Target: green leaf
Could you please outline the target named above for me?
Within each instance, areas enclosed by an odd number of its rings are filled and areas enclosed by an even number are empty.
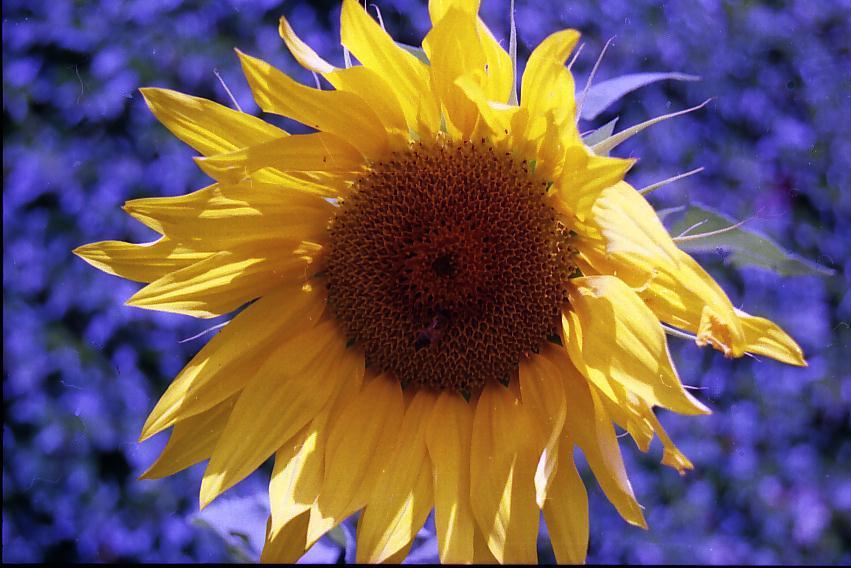
[[[670,228],[670,232],[681,249],[690,253],[717,252],[721,254],[725,261],[737,267],[748,266],[762,267],[781,275],[831,275],[835,272],[829,268],[805,259],[785,250],[769,238],[749,229],[742,228],[738,222],[726,215],[700,204],[693,204],[686,209],[684,217]]]
[[[581,113],[581,119],[592,120],[615,102],[627,94],[639,88],[658,81],[667,80],[696,81],[701,77],[675,72],[658,72],[656,73],[641,73],[625,75],[607,80],[592,86],[588,91],[583,102]]]

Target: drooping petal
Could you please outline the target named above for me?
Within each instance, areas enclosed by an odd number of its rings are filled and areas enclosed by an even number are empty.
[[[284,287],[268,294],[247,308],[231,321],[195,356],[170,385],[149,416],[142,430],[140,442],[182,420],[215,406],[243,388],[267,357],[271,343],[285,341],[290,337],[315,325],[324,310],[326,297],[324,289],[317,287],[305,287],[299,284]]]
[[[148,106],[160,122],[164,125],[178,138],[206,156],[231,152],[235,150],[286,136],[286,132],[258,118],[226,107],[206,99],[191,96],[167,89],[153,88],[144,88],[140,90]]]
[[[321,491],[313,510],[307,541],[312,542],[327,531],[366,504],[376,478],[386,462],[383,458],[383,450],[393,443],[399,431],[404,411],[401,388],[398,382],[385,376],[378,376],[365,384],[363,388],[333,420],[325,452],[325,475]]]
[[[237,50],[245,74],[259,107],[264,111],[288,117],[317,130],[337,135],[369,157],[379,157],[388,151],[387,135],[379,118],[368,103],[363,98],[350,92],[335,90],[321,90],[300,84],[266,62],[243,53]]]
[[[236,400],[234,396],[207,410],[176,423],[166,446],[155,462],[141,475],[139,479],[158,479],[169,476],[189,467],[210,457],[223,430]]]
[[[569,287],[570,309],[567,315],[570,322],[565,331],[570,358],[578,370],[596,384],[603,385],[610,380],[617,382],[654,405],[659,405],[684,414],[706,414],[710,411],[684,389],[673,367],[664,333],[658,320],[636,294],[621,280],[612,276],[592,276],[572,279]]]
[[[583,482],[576,468],[573,457],[573,443],[569,437],[561,435],[558,446],[559,458],[559,466],[543,508],[544,517],[557,562],[561,564],[585,564],[589,540],[589,517],[587,493]]]
[[[144,287],[126,301],[126,305],[147,309],[177,313],[203,318],[210,318],[231,312],[242,305],[261,296],[268,291],[285,284],[306,281],[309,259],[281,251],[276,254],[268,254],[273,251],[250,250],[222,251],[192,265],[166,275]]]
[[[534,357],[521,362],[519,375],[523,409],[528,413],[528,420],[537,430],[537,449],[540,453],[535,476],[536,500],[539,507],[543,507],[548,491],[558,467],[558,441],[563,430],[567,406],[562,380],[556,369],[551,365],[546,357]]]
[[[251,177],[253,173],[266,168],[272,168],[283,171],[322,171],[345,172],[357,170],[363,164],[363,155],[338,136],[325,132],[290,136],[259,144],[226,154],[194,159],[196,163],[207,175],[218,181],[234,184]]]
[[[609,416],[594,386],[588,384],[587,380],[576,370],[567,358],[562,353],[559,367],[562,373],[566,392],[571,393],[565,423],[565,429],[569,437],[580,447],[606,496],[626,521],[642,528],[647,527],[641,508],[634,495],[633,490],[626,473],[616,435]]]
[[[527,414],[520,406],[520,398],[511,390],[498,385],[490,384],[483,389],[476,406],[471,447],[471,503],[475,518],[491,552],[501,563],[537,563],[536,539],[540,512],[535,500],[534,478],[537,461],[532,440],[533,430],[527,419]]]
[[[309,512],[304,512],[291,520],[275,533],[271,533],[271,516],[267,522],[266,537],[259,561],[265,564],[293,564],[304,555],[308,548],[306,538],[309,516]]]
[[[705,270],[687,254],[677,248],[651,207],[640,193],[626,183],[620,183],[604,190],[593,206],[590,231],[580,237],[578,245],[583,263],[587,262],[591,272],[616,275],[637,291],[647,305],[661,321],[697,334],[697,345],[711,345],[729,356],[738,357],[747,352],[744,331],[732,304],[725,293]]]
[[[473,544],[475,524],[470,502],[470,450],[474,408],[455,393],[443,392],[439,397],[430,417],[426,433],[426,442],[434,474],[435,525],[438,539],[438,551],[442,563],[471,563],[474,559],[474,548]]]
[[[802,350],[792,338],[775,323],[767,319],[750,315],[736,308],[736,313],[744,331],[747,352],[766,356],[791,365],[802,366],[807,366]]]
[[[593,207],[593,219],[606,241],[606,249],[608,253],[626,255],[635,254],[654,258],[657,263],[669,263],[674,267],[678,266],[678,249],[652,207],[641,194],[623,181],[603,190]]]
[[[434,503],[432,484],[431,465],[426,447],[425,435],[435,402],[435,395],[426,390],[420,390],[415,395],[406,411],[394,446],[388,450],[389,456],[385,467],[378,476],[359,523],[357,533],[357,562],[368,563],[382,563],[411,543],[423,525]]]
[[[371,68],[360,66],[355,66],[348,68],[338,69],[326,75],[329,82],[338,90],[353,93],[368,101],[370,106],[386,129],[391,137],[391,145],[395,147],[401,146],[408,143],[408,127],[403,110],[396,93],[387,82],[386,77]]]
[[[363,370],[363,356],[346,348],[344,337],[333,322],[327,321],[283,343],[275,349],[242,391],[207,467],[201,487],[201,499],[202,507],[253,471],[317,415],[333,396],[342,383]]]
[[[363,65],[372,69],[382,75],[388,84],[395,90],[410,128],[418,132],[421,138],[439,131],[440,113],[436,102],[431,95],[428,67],[411,54],[397,45],[393,40],[367,13],[357,0],[344,0],[341,16],[341,42]]]
[[[135,244],[118,241],[103,241],[80,246],[72,251],[91,265],[109,274],[140,282],[150,283],[170,273],[187,267],[209,257],[213,253],[195,251],[168,238],[164,237],[154,242],[142,244]]]

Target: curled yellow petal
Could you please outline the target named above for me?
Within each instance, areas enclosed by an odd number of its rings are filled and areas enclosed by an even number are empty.
[[[619,383],[651,404],[659,405],[684,414],[708,414],[709,410],[684,389],[670,359],[665,336],[658,319],[633,291],[621,280],[612,276],[592,276],[572,279],[569,294],[570,299],[569,324],[565,330],[570,357],[577,369],[596,384],[603,385],[610,380]]]

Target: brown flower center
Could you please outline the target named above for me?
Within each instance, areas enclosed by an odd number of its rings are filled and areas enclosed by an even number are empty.
[[[329,305],[350,339],[364,349],[367,365],[392,374],[404,385],[456,390],[468,397],[493,379],[505,383],[515,374],[522,356],[534,351],[559,328],[561,311],[567,300],[565,284],[574,270],[569,232],[546,201],[547,182],[530,173],[526,164],[481,142],[427,146],[419,145],[375,164],[359,178],[332,220],[326,270]]]

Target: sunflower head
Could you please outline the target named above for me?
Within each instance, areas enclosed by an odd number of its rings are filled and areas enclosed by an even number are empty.
[[[342,520],[358,512],[358,561],[400,561],[433,508],[442,562],[534,562],[541,510],[559,562],[584,562],[588,538],[588,499],[572,458],[575,446],[582,451],[607,497],[629,523],[647,526],[625,472],[613,424],[625,429],[643,452],[657,435],[665,446],[662,462],[682,472],[693,466],[672,442],[654,414],[654,406],[692,415],[710,412],[682,386],[667,349],[666,328],[736,358],[750,352],[805,365],[799,346],[774,323],[736,309],[714,280],[673,241],[642,194],[623,180],[634,161],[606,155],[625,135],[621,133],[590,146],[579,136],[573,79],[566,63],[580,35],[574,29],[555,32],[534,49],[520,78],[513,60],[478,16],[477,2],[431,0],[431,27],[419,51],[400,46],[353,0],[343,0],[342,45],[360,64],[339,68],[320,58],[282,17],[279,33],[297,60],[333,86],[329,91],[302,85],[259,59],[237,52],[260,108],[296,120],[316,131],[294,136],[257,118],[205,100],[162,89],[143,89],[144,98],[164,125],[203,155],[195,160],[215,183],[183,197],[130,200],[124,210],[163,236],[151,244],[100,241],[74,252],[101,270],[147,284],[127,304],[206,318],[243,309],[196,355],[163,395],[143,428],[142,439],[172,427],[170,443],[144,476],[161,477],[209,459],[201,488],[202,507],[275,455],[264,561],[293,561]]]

